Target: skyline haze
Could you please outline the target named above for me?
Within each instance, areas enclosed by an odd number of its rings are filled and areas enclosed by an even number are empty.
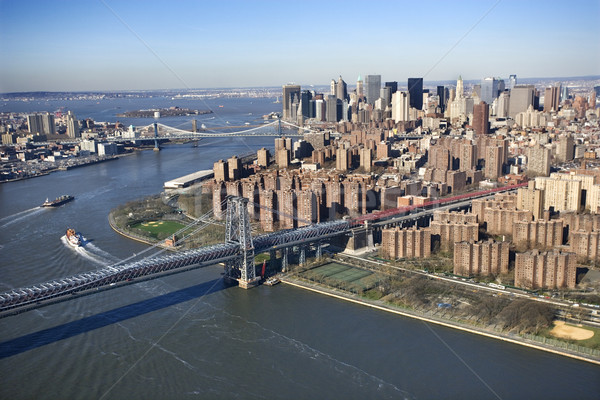
[[[176,3],[116,1],[14,1],[0,0],[1,31],[0,52],[4,57],[0,69],[0,92],[112,90],[278,86],[292,81],[302,85],[323,85],[340,75],[352,85],[359,75],[380,74],[383,81],[404,81],[409,77],[423,77],[424,81],[454,80],[460,75],[466,80],[495,76],[506,78],[510,73],[522,77],[583,76],[600,74],[600,36],[597,26],[600,9],[599,1],[579,1],[567,3],[535,1],[524,3],[509,0],[451,3],[436,1],[425,3],[385,2],[377,7],[361,2],[306,2],[303,7],[273,1],[247,2],[180,2]]]

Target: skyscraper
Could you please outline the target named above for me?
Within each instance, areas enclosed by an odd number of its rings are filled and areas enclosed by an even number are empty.
[[[300,101],[302,113],[302,116],[306,118],[313,118],[314,116],[314,109],[313,111],[312,107],[314,104],[314,102],[311,103],[312,97],[312,93],[308,90],[305,90],[301,91]]]
[[[368,104],[374,104],[377,99],[379,98],[381,85],[381,75],[368,75],[365,77],[366,93],[366,100]]]
[[[347,97],[347,84],[343,80],[341,76],[340,76],[338,81],[336,84],[336,90],[335,94],[338,99],[344,101]]]
[[[464,88],[463,81],[461,76],[459,76],[456,86],[455,99],[463,98],[464,96]]]
[[[473,129],[477,135],[484,135],[489,133],[489,105],[483,101],[478,104],[474,105],[473,116]]]
[[[391,95],[392,95],[396,92],[398,87],[398,83],[395,81],[391,81],[393,82],[385,82],[384,86],[387,87],[389,87],[391,90]]]
[[[81,136],[79,128],[79,122],[71,111],[68,111],[67,120],[67,135],[72,138],[77,138]]]
[[[301,89],[300,85],[283,85],[283,99],[282,103],[283,111],[283,119],[287,119],[291,118],[291,106],[294,99],[300,97],[300,93]]]
[[[55,134],[56,132],[55,119],[54,114],[50,113],[46,113],[42,115],[42,123],[44,134]]]
[[[395,122],[404,121],[409,121],[410,92],[398,91],[392,95],[392,118]]]
[[[358,97],[363,96],[364,92],[363,86],[363,82],[361,76],[359,75],[357,79],[357,87],[356,92]]]
[[[329,122],[336,122],[339,120],[338,115],[338,100],[336,96],[332,95],[328,95],[326,98],[326,121]]]
[[[544,102],[544,112],[548,112],[553,111],[557,112],[559,107],[560,101],[560,86],[553,86],[545,89]]]
[[[445,110],[446,101],[446,97],[445,93],[446,93],[444,86],[437,86],[437,90],[436,92],[439,99],[439,103],[440,111],[443,113]]]
[[[423,106],[423,78],[408,78],[408,91],[410,94],[410,106],[418,110],[422,110]]]
[[[517,85],[517,76],[514,74],[513,74],[509,76],[508,83],[506,89],[511,90]]]
[[[527,111],[530,105],[534,106],[535,88],[533,85],[517,85],[512,89],[510,94],[509,109],[509,117],[514,119],[518,113]]]
[[[500,81],[498,79],[491,77],[486,77],[481,82],[481,92],[480,99],[490,105],[498,96],[499,92],[499,85]]]
[[[44,133],[43,129],[43,125],[42,116],[38,114],[29,114],[31,115],[27,115],[27,117],[28,131],[33,134],[42,134]]]

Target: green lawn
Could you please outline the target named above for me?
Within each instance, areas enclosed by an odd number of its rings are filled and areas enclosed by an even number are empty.
[[[135,229],[139,229],[147,232],[154,238],[165,237],[171,236],[171,235],[185,227],[185,225],[175,221],[147,221],[132,225],[131,227]]]

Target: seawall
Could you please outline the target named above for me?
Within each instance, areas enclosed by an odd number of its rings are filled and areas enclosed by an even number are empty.
[[[496,334],[450,322],[443,321],[431,318],[406,311],[399,310],[385,305],[376,303],[362,298],[357,298],[349,294],[318,286],[292,278],[288,276],[282,276],[281,281],[286,284],[353,303],[415,319],[454,329],[495,339],[544,351],[599,365],[600,365],[600,359],[585,356],[535,343],[526,339],[516,339],[500,334]]]

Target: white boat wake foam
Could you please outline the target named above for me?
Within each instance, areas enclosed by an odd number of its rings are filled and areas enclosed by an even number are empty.
[[[44,207],[38,206],[33,208],[19,212],[14,214],[0,219],[0,223],[3,223],[0,228],[3,228],[13,224],[28,217],[39,213],[44,211]]]

